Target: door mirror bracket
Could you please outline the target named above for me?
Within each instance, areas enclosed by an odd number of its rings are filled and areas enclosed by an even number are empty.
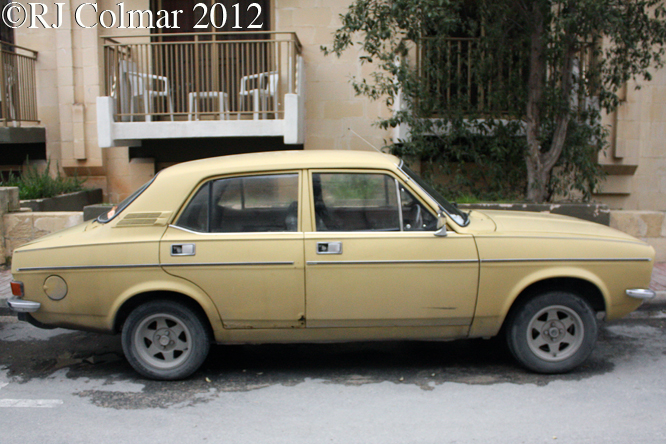
[[[446,217],[445,213],[441,210],[438,214],[437,219],[437,230],[435,233],[436,236],[441,237],[447,237]]]

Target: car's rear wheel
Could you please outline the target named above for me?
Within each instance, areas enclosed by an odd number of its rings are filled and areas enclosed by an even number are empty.
[[[148,378],[163,380],[173,380],[186,378],[197,370],[207,357],[210,345],[209,336],[203,320],[199,315],[188,307],[175,301],[152,301],[138,307],[130,313],[123,326],[122,333],[122,345],[127,360],[137,372]]]
[[[536,296],[517,308],[508,320],[507,339],[509,348],[514,357],[525,367],[538,373],[562,373],[570,371],[586,360],[594,348],[597,336],[597,324],[594,311],[587,302],[578,296],[569,292],[553,291]]]

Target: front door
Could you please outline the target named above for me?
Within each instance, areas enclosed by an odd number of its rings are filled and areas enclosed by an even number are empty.
[[[307,304],[307,327],[465,326],[470,325],[476,301],[478,274],[478,257],[473,236],[449,232],[447,237],[435,237],[437,219],[431,208],[410,189],[388,172],[350,171],[343,172],[313,171],[309,173],[313,231],[305,233]]]
[[[299,208],[301,184],[301,172],[281,173],[219,178],[207,181],[194,194],[174,225],[167,229],[160,246],[160,261],[166,272],[189,280],[202,288],[216,304],[225,328],[291,328],[304,326],[305,303],[304,290],[303,234],[300,228]]]

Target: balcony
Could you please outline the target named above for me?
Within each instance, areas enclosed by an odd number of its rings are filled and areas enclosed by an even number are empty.
[[[284,144],[302,144],[304,113],[304,69],[300,43],[295,33],[265,32],[248,34],[224,33],[191,33],[143,36],[103,37],[106,96],[97,99],[99,147],[126,146],[139,146],[142,140],[157,139],[241,137],[284,137]]]
[[[9,145],[20,144],[43,144],[45,140],[45,128],[36,126],[38,124],[35,65],[38,53],[30,49],[2,41],[0,41],[0,144],[10,147],[2,155],[3,159],[0,163],[6,164],[9,156],[13,158],[12,162],[19,164],[25,160],[26,153],[16,151]],[[36,158],[41,158],[38,153]]]
[[[519,99],[519,90],[527,83],[528,52],[520,45],[506,45],[501,48],[491,47],[484,38],[451,38],[427,38],[419,45],[418,60],[421,75],[424,79],[430,96],[434,98],[434,109],[446,109],[450,107],[456,107],[464,112],[477,114],[510,115],[513,107]]]
[[[505,45],[499,45],[482,37],[440,37],[427,37],[418,45],[416,64],[420,81],[417,93],[421,100],[414,103],[413,112],[424,119],[429,119],[442,124],[437,126],[437,131],[449,131],[446,122],[449,117],[459,115],[479,123],[491,118],[495,120],[519,122],[524,132],[524,120],[529,74],[529,48],[523,41],[507,39]],[[598,105],[597,99],[590,99],[590,89],[595,87],[589,72],[594,63],[595,43],[583,44],[574,60],[573,74],[575,79],[571,99],[571,107],[580,113]],[[395,142],[409,138],[409,127],[404,123],[395,128],[393,138]],[[557,76],[551,67],[547,67],[548,81],[557,81]],[[399,94],[395,104],[396,109],[407,109]]]
[[[413,111],[423,118],[437,121],[441,119],[446,120],[449,113],[461,114],[477,121],[481,121],[490,116],[504,120],[512,120],[521,114],[521,95],[527,83],[528,49],[511,41],[501,48],[491,47],[486,39],[479,37],[440,37],[427,37],[418,45],[416,65],[421,79],[418,94],[421,99],[415,103]],[[409,128],[403,124],[396,127],[393,137],[394,141],[409,138]],[[400,96],[396,102],[396,109],[405,109]],[[440,129],[446,131],[446,125],[442,125]]]

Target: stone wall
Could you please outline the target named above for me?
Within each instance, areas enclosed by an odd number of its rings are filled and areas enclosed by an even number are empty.
[[[38,238],[79,224],[83,222],[83,212],[22,212],[3,214],[5,256],[11,256],[14,250],[24,244]]]
[[[666,213],[657,211],[611,211],[610,226],[624,232],[641,239],[654,247],[656,251],[656,262],[666,262]]]
[[[350,81],[352,77],[363,78],[378,70],[377,65],[372,63],[360,64],[357,59],[361,53],[356,46],[346,51],[339,57],[333,55],[325,56],[321,49],[322,45],[331,47],[335,31],[342,25],[340,14],[347,13],[351,0],[275,0],[273,8],[275,19],[275,30],[296,33],[302,45],[302,54],[305,61],[306,95],[305,140],[304,149],[373,150],[363,139],[378,147],[382,147],[392,137],[392,132],[372,125],[381,117],[389,117],[390,113],[383,100],[372,101],[364,97],[356,95]],[[351,129],[363,138],[355,135]]]
[[[20,208],[18,188],[14,187],[0,187],[0,265],[4,265],[12,255],[14,250],[24,244],[38,238],[57,231],[79,224],[83,222],[83,212],[34,212]]]
[[[18,188],[14,187],[0,187],[0,265],[5,264],[7,256],[11,255],[11,253],[5,253],[4,232],[3,216],[11,211],[18,211],[19,207],[19,199]]]

